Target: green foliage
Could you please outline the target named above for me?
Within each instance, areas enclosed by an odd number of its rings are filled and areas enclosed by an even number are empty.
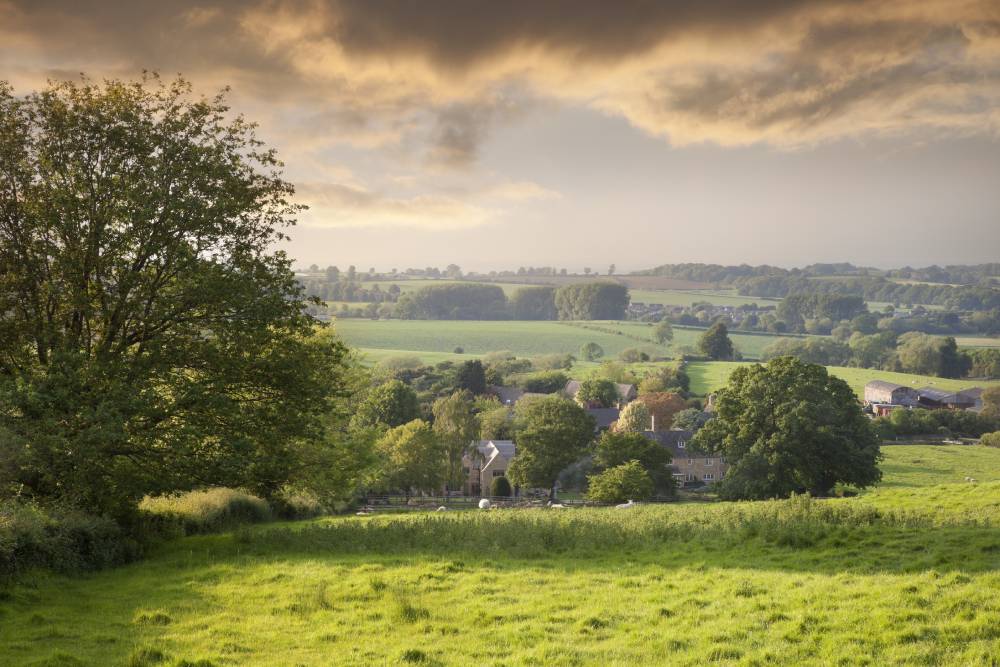
[[[696,432],[711,418],[710,414],[696,408],[687,408],[677,413],[674,418],[671,424],[671,428]]]
[[[485,393],[486,389],[486,378],[484,366],[481,361],[477,359],[463,362],[457,369],[455,377],[455,385],[457,389],[471,392],[474,395],[480,395]]]
[[[535,286],[518,289],[512,296],[510,303],[513,320],[557,320],[557,312],[555,304],[555,288],[551,286]]]
[[[880,456],[878,441],[849,386],[841,380],[830,376],[822,366],[807,364],[791,357],[780,357],[763,366],[738,367],[730,377],[729,384],[717,393],[715,417],[698,431],[692,445],[707,452],[720,454],[728,460],[730,468],[720,486],[720,495],[726,498],[756,499],[786,496],[807,491],[817,495],[828,495],[838,482],[866,488],[882,478],[877,466]]]
[[[333,339],[312,339],[313,322],[303,311],[302,293],[284,253],[274,251],[300,208],[292,203],[293,186],[280,178],[278,157],[257,140],[252,123],[228,113],[223,97],[192,99],[190,86],[181,80],[166,85],[151,76],[140,82],[55,83],[42,93],[19,97],[0,85],[0,205],[5,221],[0,230],[0,423],[15,442],[11,481],[28,497],[59,500],[124,518],[143,495],[189,488],[197,484],[239,485],[267,496],[288,480],[298,465],[295,443],[322,439],[322,421],[341,386],[345,349]]]
[[[671,323],[667,320],[662,320],[653,327],[653,340],[662,345],[666,344],[673,340],[674,336],[674,332]]]
[[[614,320],[623,319],[629,301],[628,288],[620,284],[605,282],[596,282],[592,283],[570,284],[559,288],[555,294],[555,304],[559,320]]]
[[[519,380],[519,386],[527,392],[540,393],[553,393],[562,390],[566,385],[570,378],[563,372],[554,370],[534,373],[524,377]]]
[[[995,447],[1000,448],[1000,431],[995,431],[997,432],[987,433],[982,435],[980,441],[982,445],[990,447]]]
[[[791,325],[794,331],[804,331],[804,321],[810,319],[820,319],[825,318],[832,321],[851,320],[867,311],[867,306],[863,297],[859,296],[813,293],[788,294],[779,304],[776,315],[781,320]]]
[[[596,361],[605,355],[604,350],[600,345],[594,342],[588,342],[581,347],[580,352],[580,356],[587,361]]]
[[[428,285],[411,294],[403,295],[397,304],[395,311],[396,316],[405,319],[458,320],[487,320],[506,319],[508,315],[507,301],[503,290],[500,286],[472,283],[449,283],[438,285]]]
[[[517,455],[509,467],[508,476],[513,483],[525,488],[549,488],[554,496],[554,487],[558,474],[566,467],[582,458],[593,438],[595,422],[581,407],[570,401],[554,396],[518,402],[516,408]]]
[[[650,429],[650,412],[647,406],[643,403],[639,401],[634,401],[624,407],[621,411],[615,427],[616,431],[624,433],[639,433]]]
[[[982,413],[984,416],[996,419],[1000,419],[1000,385],[985,388],[981,396],[983,408]]]
[[[915,332],[911,332],[900,336],[897,353],[901,367],[906,372],[933,375],[949,378],[963,377],[972,365],[970,359],[958,352],[957,343],[953,337],[937,337]]]
[[[593,407],[611,407],[617,404],[619,397],[616,385],[613,381],[602,378],[589,378],[581,382],[575,400],[582,405]]]
[[[444,398],[439,399],[433,403],[434,429],[445,451],[447,462],[447,481],[450,489],[460,489],[465,480],[462,470],[462,458],[470,449],[480,430],[480,423],[475,414],[472,396],[468,391],[462,390]]]
[[[137,558],[140,552],[138,544],[126,536],[123,531],[114,521],[74,511],[42,508],[36,505],[9,500],[0,500],[0,602],[6,585],[12,578],[35,568],[43,568],[66,573],[95,570],[125,563]]]
[[[194,491],[166,496],[146,497],[140,502],[139,507],[143,512],[178,521],[183,527],[186,534],[214,532],[247,523],[265,522],[272,518],[271,509],[265,500],[243,492],[226,488],[215,488],[201,491]]]
[[[415,391],[397,378],[371,388],[357,409],[351,420],[351,426],[356,429],[386,427],[396,427],[416,419],[420,414],[418,401]]]
[[[447,453],[443,444],[430,425],[418,418],[408,423],[389,430],[374,444],[379,460],[379,468],[373,481],[375,487],[386,490],[403,492],[407,495],[413,491],[434,493],[439,492],[448,478]]]
[[[509,497],[513,495],[513,491],[510,483],[505,476],[493,478],[491,485],[491,496],[498,497]]]
[[[588,500],[603,503],[619,503],[631,500],[645,500],[653,495],[653,482],[644,466],[638,460],[632,460],[624,464],[609,468],[598,474],[589,477],[589,487],[587,493]]]
[[[729,337],[727,328],[724,323],[718,322],[714,324],[704,333],[699,341],[699,348],[701,352],[713,360],[730,360],[734,358],[735,354],[734,348],[732,342]]]
[[[969,377],[988,378],[1000,378],[1000,349],[975,349],[966,352],[970,360],[970,367],[968,373]]]
[[[515,435],[515,425],[513,413],[508,407],[498,407],[478,414],[480,427],[479,436],[480,440],[513,440]]]
[[[761,358],[766,361],[781,356],[793,356],[805,362],[823,365],[847,365],[851,358],[851,348],[846,344],[827,338],[810,337],[803,339],[780,338],[766,348]]]
[[[657,493],[669,496],[675,493],[675,482],[672,475],[670,451],[655,441],[635,432],[608,432],[603,433],[597,444],[594,459],[595,465],[600,469],[608,469],[623,465],[631,461],[637,461],[648,474]]]
[[[628,348],[619,352],[619,359],[625,363],[637,363],[647,361],[649,361],[650,357],[648,353],[637,348]]]
[[[890,438],[897,436],[936,435],[943,432],[955,436],[976,437],[1000,428],[1000,417],[994,417],[984,411],[981,415],[971,411],[957,410],[898,409],[891,412],[888,416],[876,418],[873,423],[882,438]]]
[[[671,365],[665,365],[655,369],[647,374],[638,385],[639,394],[658,393],[668,391],[676,392],[685,397],[690,392],[690,378],[684,368]]]

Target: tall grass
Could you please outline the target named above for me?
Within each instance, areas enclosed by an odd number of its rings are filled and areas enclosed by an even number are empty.
[[[272,519],[271,509],[267,502],[262,499],[244,492],[227,488],[213,488],[207,490],[144,498],[139,505],[140,511],[178,521],[187,534],[212,532],[234,527],[247,523],[259,523]]]

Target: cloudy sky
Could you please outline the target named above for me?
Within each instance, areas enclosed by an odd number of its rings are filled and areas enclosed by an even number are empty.
[[[532,265],[632,269],[683,261],[801,265],[817,261],[850,261],[879,266],[1000,261],[1000,3],[995,0],[702,0],[525,0],[182,1],[0,0],[0,77],[25,94],[53,79],[79,76],[135,78],[143,69],[184,76],[205,92],[229,85],[232,105],[260,122],[262,137],[279,149],[302,202],[312,207],[295,228],[288,249],[300,262],[400,268],[448,263],[484,270]]]

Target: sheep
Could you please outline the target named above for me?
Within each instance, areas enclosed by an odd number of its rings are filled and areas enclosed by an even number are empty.
[[[972,477],[968,478],[968,481],[973,484],[977,483],[977,480],[974,478],[970,478]]]
[[[489,499],[484,498],[479,501],[478,507],[483,510],[487,510],[491,508],[491,503]]]
[[[617,510],[618,509],[627,509],[631,508],[635,506],[635,503],[631,499],[626,503],[616,505]]]
[[[438,512],[442,512],[447,511],[447,507],[443,506],[440,506],[434,511]]]
[[[567,508],[567,506],[561,503],[555,503],[550,500],[546,505],[550,508],[563,509]]]
[[[370,512],[362,510],[355,513],[357,517],[358,516],[367,516],[371,513]]]

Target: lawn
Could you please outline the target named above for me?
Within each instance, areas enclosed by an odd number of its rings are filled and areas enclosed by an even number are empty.
[[[187,538],[164,545],[147,560],[118,569],[76,577],[40,576],[0,594],[0,654],[3,665],[357,665],[390,664],[457,665],[813,664],[874,665],[947,664],[992,665],[1000,651],[1000,549],[1000,451],[976,447],[898,446],[886,448],[885,481],[878,489],[848,500],[646,506],[633,509],[503,510],[338,518],[256,527],[220,535]],[[961,481],[968,473],[980,478],[979,485]]]
[[[646,348],[653,355],[671,356],[680,346],[695,347],[704,330],[677,327],[672,345],[660,346],[652,343],[652,325],[635,322],[470,321],[379,320],[344,318],[335,321],[335,329],[350,345],[365,349],[373,360],[394,356],[419,356],[429,362],[441,360],[440,353],[452,353],[460,346],[465,355],[475,356],[498,350],[509,350],[519,356],[528,357],[541,354],[560,353],[576,354],[586,342],[596,342],[604,349],[606,358],[614,358],[624,349],[632,347]],[[756,357],[779,336],[744,334],[733,332],[731,338],[738,349],[746,356]]]
[[[1000,384],[1000,381],[959,380],[867,369],[831,366],[827,368],[830,373],[845,380],[859,396],[863,396],[864,385],[873,380],[882,380],[918,388],[929,386],[950,391],[974,387],[983,387]],[[731,372],[741,364],[737,362],[691,362],[686,370],[692,379],[691,390],[694,394],[704,395],[725,385]]]

